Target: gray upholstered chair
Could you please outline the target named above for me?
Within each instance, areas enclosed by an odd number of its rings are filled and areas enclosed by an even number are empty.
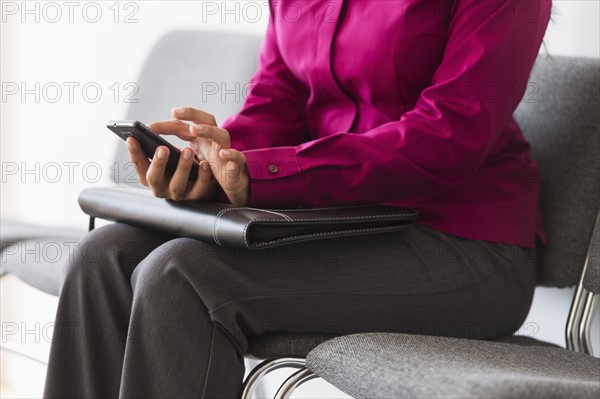
[[[245,99],[246,86],[255,70],[261,38],[256,36],[222,32],[190,31],[178,31],[167,34],[156,43],[147,58],[138,81],[139,90],[136,97],[140,102],[130,104],[125,119],[134,119],[146,122],[170,118],[170,109],[175,106],[192,106],[212,112],[219,123],[227,116],[236,113]],[[63,281],[63,271],[67,259],[41,259],[36,262],[28,262],[32,257],[22,257],[20,251],[33,248],[37,245],[67,245],[61,253],[68,254],[68,246],[78,242],[86,230],[76,231],[48,228],[1,220],[2,246],[2,273],[12,273],[27,283],[49,294],[58,295]],[[304,358],[311,349],[332,336],[313,334],[308,335],[273,333],[249,338],[249,357],[268,359],[255,368],[245,382],[243,397],[250,397],[263,376],[282,367],[304,368]],[[115,135],[116,159],[119,173],[115,173],[118,184],[138,184],[128,182],[132,169],[124,144]],[[2,348],[14,351],[20,350],[3,341]],[[115,119],[115,115],[107,115],[106,120]],[[44,363],[44,359],[33,359]]]
[[[419,335],[378,333],[349,335],[327,341],[310,352],[307,358],[308,369],[296,373],[285,383],[284,391],[291,391],[299,384],[317,376],[322,377],[344,392],[356,398],[460,397],[465,398],[488,397],[534,397],[539,398],[600,397],[600,360],[592,355],[590,330],[593,313],[600,293],[600,139],[599,59],[557,57],[539,57],[530,79],[530,88],[515,115],[533,148],[533,158],[540,164],[542,175],[541,202],[550,246],[539,251],[538,285],[561,287],[577,285],[566,328],[566,349],[555,347],[521,336],[494,342]],[[595,336],[595,343],[600,345],[600,337]]]

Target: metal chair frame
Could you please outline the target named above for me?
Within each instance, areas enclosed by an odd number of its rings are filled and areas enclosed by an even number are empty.
[[[266,375],[276,370],[283,368],[292,368],[301,370],[306,370],[305,361],[303,358],[289,357],[281,358],[267,359],[255,367],[249,374],[244,383],[241,398],[244,399],[251,399],[258,385]]]
[[[577,352],[581,352],[589,355],[593,355],[593,350],[591,344],[591,330],[594,312],[598,304],[598,295],[591,292],[585,288],[583,282],[589,263],[590,249],[588,251],[581,276],[575,292],[567,321],[565,333],[567,349]]]

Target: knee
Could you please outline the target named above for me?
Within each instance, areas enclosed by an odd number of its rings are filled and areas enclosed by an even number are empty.
[[[132,238],[135,228],[119,223],[104,226],[94,230],[86,234],[73,249],[69,261],[64,270],[65,280],[83,276],[94,278],[103,273],[114,272],[113,268],[118,266],[119,261],[127,256],[134,244]]]
[[[151,291],[160,293],[171,292],[177,284],[183,283],[190,287],[199,280],[203,280],[202,275],[206,273],[212,262],[207,262],[205,254],[211,245],[198,241],[185,238],[178,238],[167,242],[163,244],[147,256],[135,269],[131,278],[131,286],[134,294],[147,293]]]

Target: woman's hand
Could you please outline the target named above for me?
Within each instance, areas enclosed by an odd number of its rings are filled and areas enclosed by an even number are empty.
[[[178,201],[199,201],[212,199],[215,193],[216,185],[207,161],[201,161],[197,180],[193,182],[187,181],[196,155],[194,149],[189,147],[183,149],[175,173],[170,178],[165,172],[170,150],[164,146],[158,147],[151,162],[150,162],[136,139],[129,137],[126,141],[130,158],[133,163],[140,182],[151,189],[154,195],[160,198],[166,198]],[[154,130],[154,126],[150,123],[149,128]]]
[[[200,162],[201,177],[214,176],[232,204],[242,206],[248,204],[250,193],[250,180],[243,153],[234,149],[230,148],[230,137],[228,132],[224,129],[217,127],[214,116],[203,111],[189,108],[175,108],[171,113],[176,120],[152,123],[147,126],[157,134],[166,135],[174,135],[190,143],[190,147],[183,150],[192,152]],[[161,158],[159,152],[161,148],[168,151],[165,147],[160,147],[151,164],[142,153],[134,158],[130,148],[130,154],[142,183],[150,187],[156,195],[174,199],[195,200],[204,200],[211,199],[214,194],[215,182],[208,189],[204,186],[195,186],[182,194],[182,187],[180,179],[173,186],[175,193],[171,188],[171,184],[175,178],[175,174],[169,183],[164,176],[164,170],[168,156]],[[181,176],[189,174],[187,162],[182,155],[180,159]],[[191,125],[183,121],[193,122]],[[137,149],[139,145],[136,141]]]
[[[207,160],[213,174],[231,203],[235,205],[245,205],[249,202],[250,190],[250,180],[245,157],[243,153],[231,148],[230,136],[228,131],[217,127],[214,116],[203,111],[189,107],[187,108],[175,108],[172,113],[175,119],[179,121],[189,121],[193,124],[188,126],[188,132],[191,136],[190,144],[203,160]],[[187,135],[180,135],[181,138],[186,139]]]

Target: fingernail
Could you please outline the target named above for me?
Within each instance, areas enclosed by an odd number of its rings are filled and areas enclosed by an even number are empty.
[[[182,114],[186,111],[182,108],[174,108],[173,111],[174,113],[178,114]]]
[[[205,132],[206,130],[206,126],[202,125],[193,125],[194,130],[196,130],[198,132]]]
[[[157,151],[157,156],[159,159],[163,159],[165,158],[167,154],[165,150],[163,148],[159,148]]]
[[[186,149],[185,149],[182,151],[183,155],[183,159],[186,160],[192,159],[191,158],[192,154],[190,150]]]
[[[222,150],[222,156],[227,157],[227,158],[230,157],[231,153],[229,150]]]

